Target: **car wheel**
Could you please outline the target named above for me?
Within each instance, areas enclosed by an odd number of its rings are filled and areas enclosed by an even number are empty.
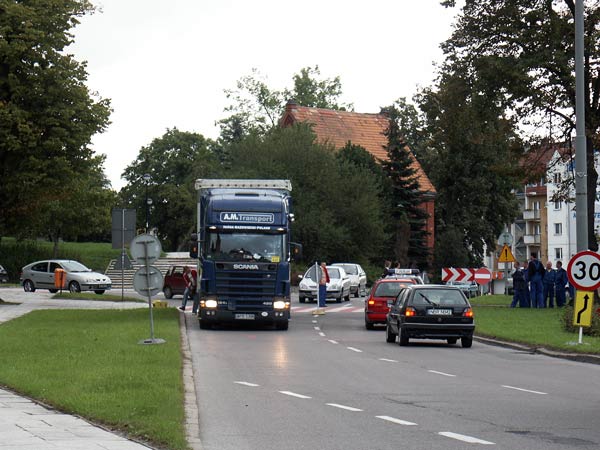
[[[387,322],[386,325],[386,342],[390,343],[394,343],[396,339],[396,334],[393,333],[389,324]]]
[[[359,298],[360,296],[360,285],[359,285],[356,292],[355,292],[354,296],[355,298]]]
[[[368,322],[365,318],[365,328],[368,330],[373,330],[374,328],[374,324],[370,322]]]
[[[288,330],[289,326],[289,322],[287,321],[283,322],[277,322],[275,326],[276,329],[279,330]]]
[[[173,297],[173,293],[172,289],[168,286],[165,286],[163,289],[163,293],[166,299],[170,299]]]
[[[447,341],[447,343],[452,345],[457,343],[457,338],[448,338]]]
[[[468,348],[472,347],[472,341],[473,341],[472,337],[462,337],[461,340],[461,344],[463,348]]]
[[[36,289],[34,283],[30,280],[26,279],[28,280],[24,280],[23,285],[24,291],[27,292],[35,292]]]
[[[336,303],[341,303],[343,299],[343,294],[340,294],[340,297],[336,299]]]
[[[57,293],[58,291],[58,289],[49,289],[49,292],[52,293]]]
[[[304,297],[299,297],[299,301],[300,303],[304,303],[306,302],[306,298]]]
[[[348,293],[344,298],[345,301],[350,301],[350,291],[348,291]]]
[[[409,339],[408,334],[406,330],[399,327],[399,340],[398,342],[400,346],[407,346],[409,343]]]
[[[78,282],[74,281],[72,281],[69,285],[69,291],[72,293],[77,293],[81,292],[81,288]]]
[[[105,290],[95,290],[94,292],[98,295],[100,295],[104,294]]]

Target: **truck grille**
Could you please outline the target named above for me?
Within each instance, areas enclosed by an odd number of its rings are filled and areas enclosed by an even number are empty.
[[[216,279],[216,288],[217,294],[220,300],[227,300],[230,308],[233,307],[237,310],[254,310],[271,309],[271,305],[276,289],[276,270],[268,270],[269,266],[265,266],[264,269],[250,271],[246,270],[236,270],[225,268],[217,268]],[[266,306],[263,302],[267,302]]]

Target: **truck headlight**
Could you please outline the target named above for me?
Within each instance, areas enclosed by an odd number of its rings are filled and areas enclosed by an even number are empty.
[[[206,300],[201,302],[201,307],[210,308],[216,308],[217,306],[217,301],[213,299],[208,299]]]
[[[273,302],[273,308],[276,310],[280,310],[289,308],[290,304],[291,303],[282,300],[278,300]]]

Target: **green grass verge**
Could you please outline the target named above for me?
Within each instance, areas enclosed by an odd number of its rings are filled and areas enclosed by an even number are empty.
[[[509,306],[512,301],[512,296],[504,295],[484,295],[471,298],[469,300],[472,306]]]
[[[155,337],[166,339],[167,343],[160,345],[139,345],[139,341],[150,337],[148,310],[144,309],[121,311],[84,311],[80,310],[36,311],[1,325],[0,330],[0,383],[26,395],[40,400],[68,413],[75,413],[94,421],[171,449],[187,449],[184,428],[184,409],[178,311],[174,309],[154,310]]]
[[[503,340],[563,351],[582,353],[600,354],[600,337],[583,336],[583,345],[573,345],[569,343],[578,342],[578,333],[566,332],[562,325],[561,320],[564,310],[559,308],[550,309],[510,308],[506,306],[491,306],[484,304],[474,307],[476,326],[475,335],[491,337]]]
[[[99,294],[83,292],[79,293],[73,293],[66,291],[56,293],[52,298],[55,299],[88,300],[98,301],[125,302],[130,302],[147,303],[147,300],[142,299],[133,297],[124,296],[122,300],[121,295],[109,294]]]

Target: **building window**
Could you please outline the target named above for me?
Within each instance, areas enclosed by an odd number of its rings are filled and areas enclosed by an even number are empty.
[[[541,226],[538,224],[537,223],[534,227],[534,233],[532,234],[537,235],[541,235]]]
[[[539,211],[540,209],[540,203],[539,201],[535,201],[534,203],[533,201],[533,209]]]
[[[562,258],[562,248],[555,248],[555,260],[561,260]]]
[[[562,202],[560,201],[555,201],[554,204],[554,210],[560,210],[561,208]]]
[[[562,223],[555,223],[554,226],[555,229],[554,232],[555,235],[562,235]]]
[[[561,174],[559,173],[554,173],[553,176],[553,183],[555,184],[559,184],[561,181]]]

